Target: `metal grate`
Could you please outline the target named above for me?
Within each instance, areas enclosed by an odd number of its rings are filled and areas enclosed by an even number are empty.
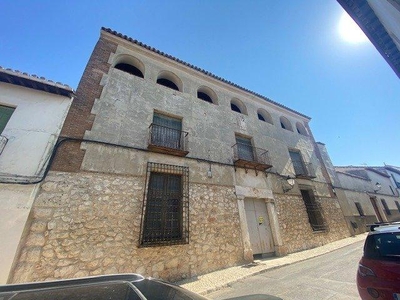
[[[355,202],[355,205],[358,211],[360,216],[365,216],[363,209],[360,203],[359,202]]]
[[[180,130],[159,125],[153,124],[150,125],[150,139],[149,143],[152,145],[168,148],[180,150],[185,151],[187,150],[187,139],[188,133]]]
[[[187,244],[189,240],[189,168],[187,167],[148,162],[146,176],[146,187],[143,201],[141,227],[140,242],[140,246],[158,246],[180,244]]]
[[[292,161],[294,170],[297,177],[301,177],[314,178],[316,177],[314,168],[312,164],[313,163],[304,163],[300,152],[296,151],[289,151],[290,156]]]
[[[271,161],[269,157],[268,152],[267,150],[255,147],[241,143],[236,143],[236,144],[232,146],[234,155],[233,157],[234,161],[238,160],[242,160],[250,162],[255,162],[261,164],[271,165]]]
[[[391,215],[391,212],[389,208],[385,199],[381,199],[381,202],[384,208],[387,215]]]
[[[316,200],[312,191],[310,190],[301,190],[301,192],[304,202],[308,216],[310,224],[314,232],[315,231],[326,231],[328,230],[328,226],[325,221],[322,212],[322,208],[318,202]]]

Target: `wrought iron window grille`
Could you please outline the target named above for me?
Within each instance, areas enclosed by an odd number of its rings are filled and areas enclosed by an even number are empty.
[[[188,167],[148,162],[146,176],[146,186],[144,194],[143,201],[139,245],[143,247],[185,244],[189,243],[189,169]]]

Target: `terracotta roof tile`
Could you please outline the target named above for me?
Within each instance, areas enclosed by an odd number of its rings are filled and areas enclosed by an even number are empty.
[[[4,68],[0,66],[0,82],[3,82],[11,84],[18,85],[55,94],[63,95],[69,97],[74,94],[74,90],[67,85],[49,80],[44,77],[40,77],[36,75],[29,75],[28,73],[15,70],[8,68]]]

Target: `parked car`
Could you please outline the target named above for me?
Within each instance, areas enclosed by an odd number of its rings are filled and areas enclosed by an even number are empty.
[[[364,252],[359,264],[357,275],[357,285],[359,293],[362,299],[392,299],[400,300],[400,223],[371,224],[371,230],[366,239],[364,246]]]
[[[147,278],[137,274],[121,274],[117,275],[110,275],[73,279],[54,281],[17,284],[5,285],[0,286],[0,300],[87,300],[125,300],[148,299],[168,299],[191,300],[204,300],[205,298],[199,295],[175,285],[157,279]]]

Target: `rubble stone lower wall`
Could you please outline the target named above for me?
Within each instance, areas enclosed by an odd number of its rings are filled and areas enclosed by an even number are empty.
[[[316,200],[320,202],[323,211],[323,215],[328,225],[328,231],[320,232],[313,231],[309,222],[307,213],[304,202],[301,196],[288,194],[280,195],[275,193],[275,201],[283,244],[287,253],[291,253],[313,248],[350,236],[348,228],[342,212],[338,204],[337,199],[331,198],[324,198]]]
[[[20,248],[20,252],[14,268],[12,283],[70,278],[94,275],[132,272],[172,281],[194,276],[238,264],[243,262],[243,248],[240,230],[238,209],[233,187],[190,184],[190,243],[183,245],[138,248],[142,208],[144,177],[119,176],[94,173],[73,173],[51,172],[41,187],[32,209],[29,228]]]

